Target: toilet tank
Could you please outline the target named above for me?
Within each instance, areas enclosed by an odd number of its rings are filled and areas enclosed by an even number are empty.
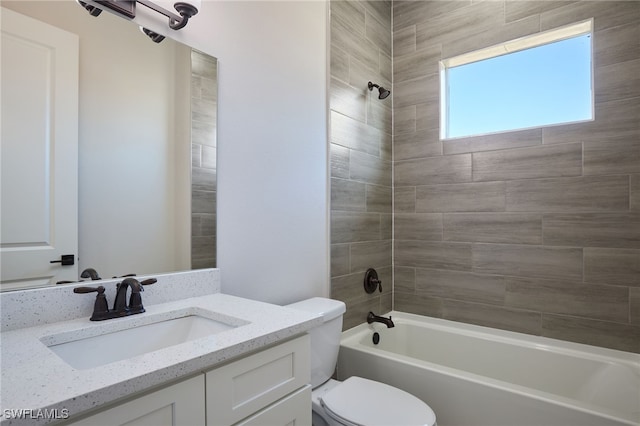
[[[330,379],[334,372],[337,362],[339,348],[342,329],[342,319],[346,309],[344,302],[326,298],[316,297],[287,305],[287,307],[308,312],[317,314],[323,316],[323,323],[317,326],[309,331],[311,343],[311,384],[313,388],[317,387]]]

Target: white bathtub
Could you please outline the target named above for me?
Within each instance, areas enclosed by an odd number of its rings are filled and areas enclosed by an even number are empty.
[[[377,380],[408,391],[428,403],[435,412],[439,426],[467,425],[472,426],[571,426],[640,425],[640,355],[449,321],[398,312],[391,312],[396,327],[388,329],[382,324],[363,324],[343,333],[338,364],[338,378],[342,380],[353,375]],[[372,341],[374,331],[380,333],[380,342],[376,346]]]

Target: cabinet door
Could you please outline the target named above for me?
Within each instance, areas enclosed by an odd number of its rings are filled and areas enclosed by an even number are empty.
[[[176,426],[189,426],[196,425],[201,426],[205,425],[204,374],[137,398],[78,421],[71,423],[72,426],[98,426],[102,425],[109,426],[163,426],[167,425]]]
[[[236,424],[236,426],[292,426],[311,425],[312,416],[311,395],[311,385],[307,386],[250,417]]]
[[[253,414],[310,383],[310,344],[308,334],[295,339],[264,350],[215,369],[206,373],[207,407],[207,423],[212,426],[233,424]]]

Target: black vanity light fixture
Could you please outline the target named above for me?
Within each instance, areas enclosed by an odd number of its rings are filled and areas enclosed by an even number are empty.
[[[187,24],[190,18],[197,14],[201,0],[180,1],[174,3],[174,7],[178,13],[171,12],[149,0],[95,0],[89,1],[75,0],[93,16],[97,16],[102,12],[102,8],[108,8],[114,13],[129,19],[134,19],[136,15],[136,5],[140,4],[167,17],[168,19],[168,27],[173,30],[178,30],[184,28]],[[162,41],[165,37],[155,32],[141,27],[142,32],[151,38],[154,42],[158,43]]]
[[[374,87],[378,88],[379,94],[379,99],[383,99],[387,98],[390,94],[390,91],[370,81],[368,83],[368,88],[371,92],[372,91]]]

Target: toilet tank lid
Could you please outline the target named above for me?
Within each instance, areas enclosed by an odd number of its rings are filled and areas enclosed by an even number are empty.
[[[287,305],[285,306],[295,309],[317,314],[322,316],[325,323],[345,313],[346,309],[345,303],[341,301],[320,297],[315,297]]]

